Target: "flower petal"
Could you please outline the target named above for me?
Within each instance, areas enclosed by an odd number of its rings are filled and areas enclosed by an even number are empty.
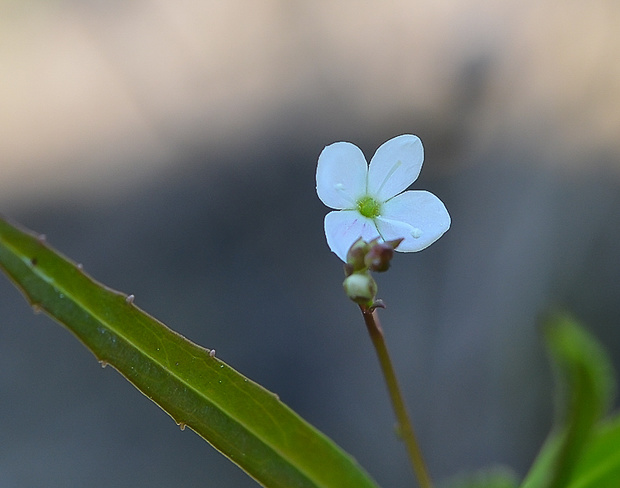
[[[324,225],[327,242],[330,248],[341,260],[346,262],[346,256],[349,249],[354,242],[360,237],[368,241],[379,236],[379,234],[372,220],[364,217],[356,211],[352,210],[344,210],[340,211],[333,211],[327,214],[325,218]]]
[[[370,163],[368,178],[368,194],[380,201],[385,201],[401,192],[411,185],[417,178],[421,170],[424,154],[422,143],[417,136],[405,134],[394,138],[381,145],[377,150]]]
[[[450,217],[442,201],[431,193],[426,191],[406,191],[383,204],[381,216],[375,219],[376,225],[383,239],[390,240],[402,237],[405,239],[396,250],[403,252],[410,252],[419,251],[427,247],[438,239],[449,229],[451,222]]]
[[[366,184],[368,165],[364,156],[360,149],[353,144],[346,142],[337,142],[324,148],[319,157],[316,176],[317,188],[317,193],[322,202],[328,207],[336,209],[355,208],[357,200],[366,193]]]

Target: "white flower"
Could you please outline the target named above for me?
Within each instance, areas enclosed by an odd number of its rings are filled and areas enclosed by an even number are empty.
[[[419,251],[429,246],[448,230],[452,221],[443,203],[434,195],[426,191],[403,191],[415,181],[420,173],[424,157],[423,147],[419,137],[412,135],[401,135],[386,142],[380,146],[368,165],[362,151],[356,146],[347,142],[338,142],[325,147],[319,157],[316,176],[318,196],[325,205],[336,210],[326,214],[324,225],[328,246],[344,262],[350,246],[360,237],[367,241],[377,237],[383,240],[404,239],[396,250],[403,252]]]

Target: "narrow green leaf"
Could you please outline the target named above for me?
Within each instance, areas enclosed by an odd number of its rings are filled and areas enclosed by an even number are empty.
[[[616,415],[615,417],[599,425],[592,434],[591,440],[586,447],[574,469],[573,479],[568,488],[617,488],[620,483],[620,416]]]
[[[556,424],[554,430],[543,447],[535,463],[521,488],[566,488],[577,476],[575,468],[592,438],[596,424],[607,411],[615,390],[615,383],[611,363],[603,347],[575,321],[566,315],[557,315],[548,320],[544,328],[546,341],[556,370],[558,395],[556,401]]]
[[[137,388],[166,412],[180,425],[188,426],[264,486],[285,488],[298,487],[370,488],[377,486],[354,460],[280,401],[277,396],[240,374],[204,349],[171,330],[135,306],[131,297],[103,286],[84,273],[81,268],[51,249],[42,239],[9,223],[0,217],[0,265],[23,292],[34,307],[44,310],[74,333],[101,361],[113,366]]]
[[[442,488],[517,488],[518,484],[516,474],[511,470],[502,466],[498,466],[481,470],[477,472],[457,476],[444,483],[440,484]]]
[[[555,461],[558,455],[562,440],[557,432],[552,432],[547,439],[541,449],[525,479],[519,488],[544,488],[548,487],[554,473],[556,464]]]

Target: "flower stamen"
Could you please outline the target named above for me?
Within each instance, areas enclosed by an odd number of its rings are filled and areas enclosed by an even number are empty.
[[[334,185],[334,189],[342,194],[342,197],[347,200],[350,204],[355,205],[356,205],[356,202],[346,193],[346,189],[344,184],[339,182]]]
[[[398,160],[392,167],[387,174],[379,187],[375,193],[380,194],[382,189],[386,183],[400,166],[402,165],[402,161]]]

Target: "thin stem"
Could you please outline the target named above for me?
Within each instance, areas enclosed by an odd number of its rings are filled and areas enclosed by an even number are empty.
[[[407,411],[384,338],[381,326],[375,311],[360,305],[365,323],[376,351],[396,416],[398,424],[398,431],[405,443],[414,472],[421,488],[432,488],[432,483],[429,475]]]

